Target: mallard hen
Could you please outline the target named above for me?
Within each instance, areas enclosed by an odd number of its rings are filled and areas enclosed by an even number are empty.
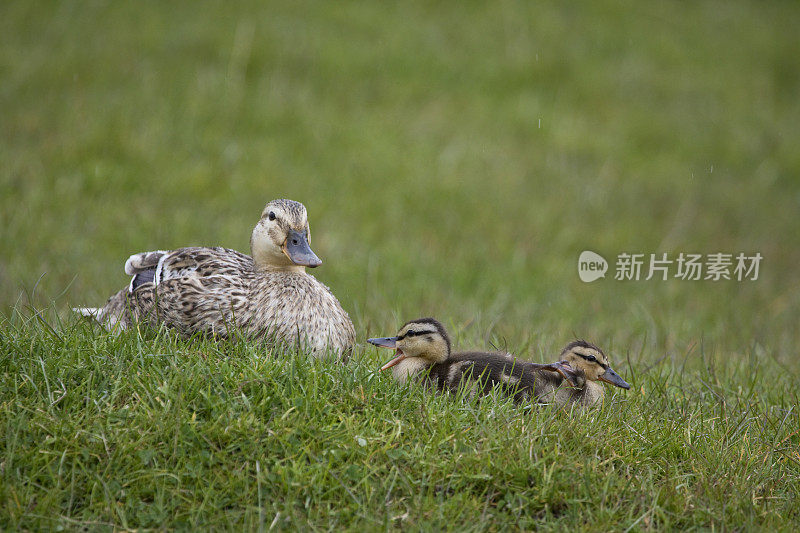
[[[153,325],[164,324],[188,336],[198,333],[207,333],[224,337],[236,329],[250,338],[264,339],[284,345],[308,347],[317,357],[331,353],[338,357],[351,349],[355,339],[354,327],[348,315],[328,288],[305,271],[306,267],[314,268],[323,263],[310,248],[310,230],[305,206],[297,201],[279,199],[267,203],[251,235],[251,257],[234,250],[220,247],[190,247],[167,251],[160,250],[132,255],[125,264],[125,272],[132,277],[129,286],[111,297],[103,308],[75,308],[81,315],[93,317],[109,328],[126,328],[136,321]]]

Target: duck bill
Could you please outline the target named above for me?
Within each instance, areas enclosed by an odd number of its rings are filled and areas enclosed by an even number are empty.
[[[598,377],[599,380],[616,386],[625,389],[630,389],[630,385],[617,374],[611,367],[606,369],[605,373]]]
[[[385,337],[383,338],[373,338],[367,339],[367,342],[376,346],[381,347],[392,349],[396,349],[397,337]]]
[[[398,350],[396,351],[397,356],[385,364],[380,368],[380,371],[384,371],[400,363],[406,356],[402,351]]]
[[[558,361],[558,362],[547,364],[541,364],[533,363],[532,366],[536,369],[538,369],[557,373],[573,387],[577,387],[577,381],[578,373],[570,367],[570,365],[565,361]]]
[[[396,343],[397,341],[397,337],[386,337],[382,338],[371,338],[366,341],[376,346],[392,349],[396,349],[396,357],[391,360],[381,367],[380,371],[386,370],[400,363],[406,356],[401,350],[397,349]]]
[[[578,379],[577,381],[578,373],[565,361],[561,361],[553,364],[554,370],[560,374],[571,386],[576,387],[578,386]]]
[[[306,236],[304,233],[296,230],[290,230],[286,239],[282,247],[284,254],[296,265],[307,267],[314,268],[322,264],[321,260],[311,249]]]

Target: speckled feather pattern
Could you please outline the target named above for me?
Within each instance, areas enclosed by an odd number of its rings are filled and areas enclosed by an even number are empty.
[[[161,278],[159,284],[145,283],[130,294],[130,309],[135,319],[148,321],[152,326],[162,322],[188,336],[198,333],[211,333],[224,337],[234,329],[252,338],[261,338],[286,344],[306,346],[321,356],[329,349],[341,355],[351,348],[355,340],[354,328],[347,314],[327,287],[306,272],[262,271],[256,269],[251,257],[234,250],[219,247],[215,248],[184,248],[166,253],[161,263]]]
[[[301,268],[258,268],[253,258],[235,250],[219,247],[188,247],[175,250],[145,252],[131,256],[125,264],[125,272],[133,277],[129,288],[116,292],[101,309],[80,308],[75,311],[95,318],[110,329],[130,327],[135,321],[155,326],[163,324],[187,336],[202,333],[226,338],[235,331],[249,338],[263,340],[270,344],[310,349],[315,356],[333,355],[340,358],[347,355],[355,342],[355,330],[348,315],[328,288]],[[288,227],[307,227],[305,206],[290,200],[272,200],[264,210],[280,209],[285,219],[282,224]],[[145,272],[147,276],[135,277]]]

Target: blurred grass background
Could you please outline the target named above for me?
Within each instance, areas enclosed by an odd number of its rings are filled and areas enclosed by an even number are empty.
[[[800,43],[797,38],[800,4],[789,2],[492,2],[299,2],[258,3],[191,2],[3,2],[0,13],[0,311],[52,304],[64,317],[72,305],[98,305],[127,282],[122,265],[131,252],[208,244],[247,250],[250,231],[266,201],[283,196],[304,202],[309,211],[315,251],[326,263],[312,273],[331,287],[353,318],[360,338],[392,332],[404,320],[423,315],[439,316],[453,330],[457,346],[504,345],[525,357],[545,359],[576,335],[607,348],[618,372],[640,386],[639,374],[667,355],[665,375],[681,370],[679,382],[649,374],[651,389],[661,389],[658,402],[630,393],[619,417],[656,419],[649,449],[632,445],[624,462],[652,467],[653,478],[639,490],[617,473],[607,477],[605,451],[586,470],[587,487],[609,478],[625,499],[638,490],[646,507],[654,493],[679,495],[671,524],[713,524],[735,506],[732,521],[770,516],[779,525],[797,488],[791,456],[773,464],[776,442],[792,444],[798,437],[783,426],[796,400],[800,294]],[[32,354],[59,354],[47,364],[73,375],[74,390],[105,402],[106,389],[136,388],[117,372],[157,349],[173,350],[177,384],[209,373],[200,359],[178,365],[187,346],[81,336],[54,343],[46,331],[8,330],[7,382],[46,366]],[[620,253],[760,253],[764,256],[758,281],[613,281],[613,260]],[[79,397],[60,416],[38,391],[8,397],[8,431],[31,445],[17,450],[17,460],[55,468],[34,445],[61,427],[83,427]],[[546,443],[572,462],[556,474],[580,500],[582,437],[566,420]],[[577,257],[585,248],[601,253],[612,263],[607,279],[584,285],[577,276]],[[507,447],[515,439],[513,465],[524,463],[526,426],[508,438],[481,418],[474,430]],[[763,402],[744,423],[729,416],[726,394],[738,403]],[[372,415],[354,418],[355,431],[381,424],[392,406],[376,403]],[[757,431],[765,421],[752,460],[738,452],[740,431]],[[594,425],[611,448],[632,438],[619,425]],[[698,422],[706,445],[699,454],[677,434]],[[20,406],[35,404],[50,414],[39,435]],[[696,381],[673,412],[684,366]],[[239,409],[222,392],[213,411],[223,418]],[[345,396],[343,413],[365,400],[336,379]],[[44,497],[9,469],[17,494]],[[568,508],[573,523],[585,525],[578,513],[599,510],[583,501]],[[226,467],[200,473],[227,476],[242,455],[233,449]],[[246,359],[244,375],[281,365]],[[234,394],[239,361],[219,389]],[[717,477],[733,461],[740,475],[717,484]],[[415,396],[399,416],[413,427]],[[109,409],[98,407],[96,426],[109,427]],[[779,485],[783,508],[762,496]],[[119,386],[85,380],[88,374],[121,380]],[[16,344],[34,346],[28,359],[17,359]],[[147,390],[162,386],[156,373],[142,381]],[[306,379],[333,388],[323,371]],[[627,524],[644,525],[634,504]],[[663,440],[681,452],[673,458],[658,445]],[[316,441],[317,427],[309,427],[304,446]],[[141,413],[143,427],[161,412]],[[471,414],[443,416],[444,426]],[[405,449],[425,435],[421,425]],[[85,486],[92,486],[93,467],[87,467]],[[55,495],[50,511],[65,512]],[[112,370],[81,371],[87,363]],[[113,517],[88,507],[87,516]],[[717,437],[733,443],[716,450]],[[321,526],[330,517],[318,506]],[[474,462],[490,461],[492,448]],[[250,425],[236,446],[252,436]],[[26,513],[23,498],[13,513]]]
[[[550,331],[557,340],[576,334],[619,348],[644,343],[655,352],[684,349],[701,338],[733,353],[754,342],[772,345],[776,356],[795,358],[800,304],[800,182],[800,54],[795,28],[800,10],[794,3],[715,2],[642,4],[627,2],[563,4],[502,1],[494,3],[273,2],[232,5],[225,3],[4,2],[0,19],[0,198],[0,306],[7,311],[36,287],[33,301],[41,306],[55,299],[58,307],[100,304],[126,281],[121,265],[131,252],[191,245],[224,245],[246,251],[251,228],[267,200],[285,196],[307,204],[316,250],[326,263],[313,273],[330,285],[354,319],[361,336],[414,316],[432,314],[461,325],[480,318],[495,334],[509,340]],[[764,257],[758,282],[616,282],[612,276],[589,285],[578,281],[576,259],[583,249],[598,251],[612,263],[619,252],[760,252]]]

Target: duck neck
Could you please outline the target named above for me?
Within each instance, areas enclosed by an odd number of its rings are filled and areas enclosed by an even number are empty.
[[[293,263],[282,253],[278,254],[271,250],[267,249],[260,249],[251,245],[251,252],[256,270],[263,272],[288,272],[301,273],[305,272],[305,267]]]
[[[580,402],[584,405],[591,405],[603,399],[605,390],[601,384],[587,380],[583,388],[579,390]]]
[[[392,373],[395,380],[401,384],[406,383],[409,379],[414,379],[427,370],[433,363],[420,357],[410,357],[403,360],[392,368]]]
[[[432,344],[425,354],[425,358],[428,362],[428,366],[432,366],[434,364],[440,364],[445,362],[450,359],[450,349],[448,344],[442,341]]]
[[[305,272],[305,266],[294,264],[284,251],[282,246],[275,243],[276,241],[263,234],[258,232],[258,225],[251,236],[250,243],[250,249],[256,270],[264,272],[290,272],[301,273]]]
[[[261,264],[255,261],[256,269],[263,272],[274,273],[305,273],[306,269],[304,266],[291,264],[289,265]]]

